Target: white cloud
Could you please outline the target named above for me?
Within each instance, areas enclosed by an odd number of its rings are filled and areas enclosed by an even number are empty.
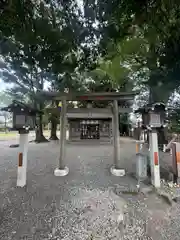
[[[5,89],[5,87],[6,87],[4,82],[0,79],[0,91]]]

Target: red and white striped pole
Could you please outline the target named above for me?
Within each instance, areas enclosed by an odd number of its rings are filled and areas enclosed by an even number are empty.
[[[19,150],[18,161],[17,178],[17,186],[20,187],[24,187],[26,184],[27,165],[27,160],[28,144],[28,133],[26,132],[22,133],[20,133],[19,144]]]
[[[179,188],[180,186],[180,143],[178,142],[173,142],[172,145],[172,162],[173,172],[175,175],[175,179],[174,179],[178,185]]]
[[[151,177],[152,185],[153,185],[157,188],[161,187],[160,186],[160,173],[159,156],[158,144],[157,131],[155,129],[151,129],[153,130],[149,131],[149,135],[150,151],[151,170]]]

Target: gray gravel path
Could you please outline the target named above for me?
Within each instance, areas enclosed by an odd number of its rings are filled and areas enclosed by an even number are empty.
[[[159,229],[154,229],[158,226],[170,226],[169,218],[166,211],[170,208],[153,194],[147,198],[143,195],[124,195],[115,191],[117,187],[135,188],[136,182],[134,179],[128,176],[122,178],[111,176],[109,170],[112,163],[112,147],[108,145],[96,146],[85,146],[67,145],[67,151],[66,160],[70,170],[69,175],[63,178],[54,176],[53,172],[58,159],[59,148],[58,143],[30,144],[29,147],[28,162],[27,187],[21,189],[16,187],[16,181],[17,159],[18,149],[9,149],[9,143],[4,142],[0,144],[0,180],[0,239],[6,240],[11,239],[46,240],[44,239],[77,240],[112,239],[116,240],[125,239],[167,239],[161,235],[165,233]],[[121,156],[122,166],[132,172],[135,161],[135,145],[130,140],[121,142]],[[180,239],[172,237],[168,239]]]

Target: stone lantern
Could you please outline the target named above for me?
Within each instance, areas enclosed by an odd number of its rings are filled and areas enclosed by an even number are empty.
[[[166,114],[166,110],[167,110],[164,103],[156,103],[152,104],[149,104],[143,107],[144,108],[140,108],[134,112],[142,114],[142,123],[143,127],[148,128],[160,128],[164,126],[165,124]]]
[[[161,187],[160,186],[160,172],[159,157],[158,136],[157,134],[159,129],[160,130],[163,126],[164,128],[166,117],[166,110],[165,104],[160,102],[161,103],[157,102],[156,103],[150,104],[145,105],[144,107],[139,109],[134,112],[136,113],[140,113],[142,116],[142,127],[147,129],[148,131],[149,147],[149,151],[148,156],[148,160],[147,157],[145,162],[144,160],[146,159],[140,156],[143,156],[142,152],[137,153],[137,170],[138,176],[142,175],[142,169],[147,169],[143,166],[146,166],[146,168],[148,164],[151,172],[151,183],[157,188]]]
[[[27,177],[26,178],[27,172],[27,162],[28,142],[28,136],[29,130],[33,130],[35,128],[36,118],[36,114],[38,113],[42,114],[41,112],[25,104],[18,101],[13,101],[10,105],[2,109],[2,111],[5,111],[12,112],[13,116],[13,130],[19,131],[20,136],[19,139],[19,148],[18,159],[17,180],[17,186],[19,187],[23,187],[26,185],[26,181]]]
[[[2,109],[4,111],[12,112],[13,116],[13,130],[21,131],[27,131],[35,129],[36,123],[36,114],[41,111],[39,111],[33,108],[32,108],[25,104],[18,101],[13,101],[10,105]]]

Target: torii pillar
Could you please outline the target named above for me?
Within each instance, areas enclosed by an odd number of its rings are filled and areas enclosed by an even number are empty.
[[[121,168],[120,155],[120,140],[119,123],[119,115],[118,102],[119,101],[115,100],[113,102],[113,135],[114,153],[114,163],[110,170],[113,175],[118,176],[124,176],[125,174],[125,170]]]
[[[67,106],[67,102],[65,98],[63,99],[62,100],[61,112],[60,117],[60,150],[59,163],[57,168],[55,169],[54,174],[56,176],[66,176],[69,172],[69,168],[66,166],[65,165],[64,161],[65,157],[66,139],[66,120]]]

